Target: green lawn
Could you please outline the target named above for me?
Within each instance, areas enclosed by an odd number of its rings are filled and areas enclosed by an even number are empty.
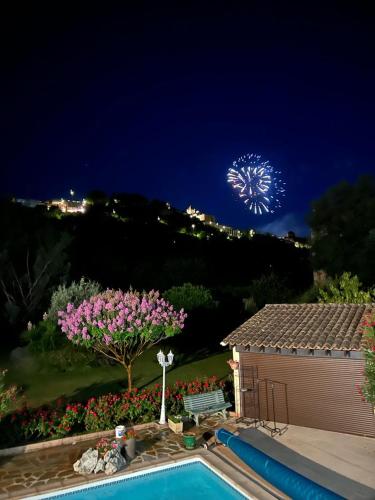
[[[127,387],[126,371],[120,366],[102,366],[96,367],[82,366],[66,372],[60,372],[34,362],[26,363],[12,363],[5,359],[0,366],[8,368],[7,383],[14,383],[24,388],[23,397],[29,406],[36,406],[53,401],[63,396],[71,400],[85,400],[91,397],[110,392],[115,392],[123,390]],[[167,383],[171,383],[177,380],[188,380],[198,377],[216,375],[220,378],[225,377],[230,371],[226,362],[231,356],[231,351],[227,351],[194,361],[194,357],[177,360],[167,372]],[[134,366],[133,385],[139,388],[161,382],[162,370],[156,359],[157,348],[146,351],[137,361]]]

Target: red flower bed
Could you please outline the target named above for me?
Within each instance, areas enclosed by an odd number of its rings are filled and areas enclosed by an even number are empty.
[[[23,408],[6,417],[1,423],[0,442],[2,446],[10,446],[48,438],[59,438],[78,433],[98,431],[112,429],[119,424],[135,424],[153,421],[158,418],[160,412],[162,389],[159,383],[152,387],[139,390],[135,388],[121,393],[104,395],[97,398],[91,398],[85,403],[73,403],[65,404],[60,400],[53,406],[46,406],[37,409]],[[221,388],[225,390],[225,382],[219,381],[216,375],[208,378],[196,379],[189,382],[177,381],[172,385],[166,388],[166,407],[167,413],[176,414],[183,414],[183,396],[187,394],[193,394],[211,391]]]

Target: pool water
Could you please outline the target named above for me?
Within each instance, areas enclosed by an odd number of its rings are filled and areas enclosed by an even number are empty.
[[[131,498],[137,500],[197,500],[201,499],[208,500],[234,500],[247,498],[222,479],[202,462],[195,461],[189,463],[179,464],[155,471],[147,472],[127,478],[112,481],[107,483],[83,488],[76,491],[54,494],[50,496],[44,495],[37,498],[45,498],[70,500],[107,499],[118,499]]]

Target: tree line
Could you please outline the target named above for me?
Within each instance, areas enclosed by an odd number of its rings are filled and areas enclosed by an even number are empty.
[[[347,272],[357,275],[365,287],[372,287],[375,281],[375,183],[373,177],[363,177],[356,184],[341,183],[334,187],[313,203],[308,219],[312,232],[312,248],[296,248],[292,243],[264,234],[228,239],[226,235],[194,219],[194,230],[191,218],[162,201],[149,200],[138,194],[116,193],[110,196],[98,190],[87,195],[88,209],[84,215],[64,214],[43,207],[29,208],[4,200],[0,204],[0,229],[2,237],[0,241],[0,319],[5,342],[15,345],[19,342],[19,335],[29,321],[36,325],[51,305],[51,296],[58,286],[80,281],[82,277],[98,283],[101,288],[150,290],[157,289],[162,293],[171,293],[175,287],[183,287],[178,291],[174,290],[175,296],[182,295],[188,306],[205,296],[206,303],[195,307],[187,322],[187,331],[194,331],[209,344],[215,344],[220,337],[266,303],[318,300],[317,287],[313,287],[313,269],[325,271],[331,277]]]

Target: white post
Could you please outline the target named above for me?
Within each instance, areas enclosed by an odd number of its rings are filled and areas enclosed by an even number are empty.
[[[172,364],[173,360],[173,353],[170,351],[167,356],[168,360],[169,361],[166,361],[164,353],[160,350],[158,354],[157,355],[157,359],[160,365],[162,366],[163,370],[163,375],[162,396],[161,413],[159,423],[160,425],[164,425],[166,423],[165,408],[165,373],[166,367],[170,366]]]
[[[162,396],[161,415],[160,417],[159,424],[163,425],[166,423],[165,412],[165,372],[166,366],[165,368],[165,363],[163,363],[163,377]]]

